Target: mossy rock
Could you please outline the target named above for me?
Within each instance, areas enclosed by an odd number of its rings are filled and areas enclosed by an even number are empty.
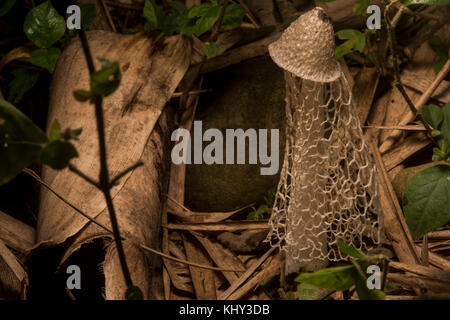
[[[269,129],[279,129],[279,165],[278,174],[270,176],[264,176],[260,174],[260,167],[267,167],[259,163],[255,165],[245,164],[221,165],[215,164],[187,165],[185,201],[192,210],[207,211],[223,211],[232,210],[251,203],[264,203],[264,198],[269,190],[276,188],[281,170],[285,141],[284,123],[285,113],[285,88],[283,71],[276,66],[267,55],[249,60],[214,73],[207,76],[204,83],[204,88],[212,88],[214,92],[203,95],[200,100],[195,121],[202,121],[203,132],[210,128],[220,129],[225,139],[225,129]],[[248,145],[246,151],[246,163],[248,163]],[[270,153],[270,137],[268,137],[269,144],[268,149]],[[206,142],[203,147],[210,143]],[[224,159],[226,154],[224,149]]]

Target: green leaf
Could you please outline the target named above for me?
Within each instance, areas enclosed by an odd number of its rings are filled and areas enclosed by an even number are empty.
[[[214,42],[207,42],[205,48],[205,53],[207,57],[214,55],[219,50],[219,46]]]
[[[336,46],[335,55],[337,59],[339,59],[349,53],[353,52],[353,49],[355,42],[354,40],[347,40],[347,41],[337,47]]]
[[[421,111],[423,116],[425,120],[431,127],[435,129],[439,129],[439,127],[443,120],[443,112],[440,107],[439,107],[435,105],[426,105],[422,107]]]
[[[183,14],[188,12],[188,10],[185,4],[181,2],[177,1],[171,1],[170,4],[171,8],[179,15]]]
[[[297,295],[299,300],[317,300],[322,292],[324,290],[323,289],[313,285],[311,285],[307,283],[302,283],[297,286]]]
[[[299,275],[295,280],[295,281],[312,285],[322,288],[325,288],[331,290],[342,291],[347,290],[355,284],[355,270],[354,266],[346,266],[342,267],[338,267],[323,269],[318,271],[314,273],[304,273]]]
[[[246,10],[240,5],[236,4],[230,4],[225,10],[225,11],[222,24],[232,28],[236,28],[240,26],[246,14]]]
[[[353,5],[352,10],[355,15],[366,15],[367,9],[370,4],[370,0],[361,0],[359,1]]]
[[[46,69],[52,73],[54,71],[56,64],[61,52],[59,48],[48,48],[44,49],[39,49],[35,50],[30,53],[30,61],[35,65]]]
[[[78,153],[73,145],[69,142],[61,140],[56,140],[50,142],[46,145],[42,151],[40,159],[41,163],[48,165],[54,169],[59,170],[64,169],[68,165],[70,160],[76,157],[78,157]]]
[[[2,17],[8,13],[14,5],[16,2],[16,0],[5,0],[0,6],[0,17]]]
[[[155,0],[146,0],[144,6],[144,8],[143,15],[146,20],[146,22],[144,28],[145,30],[150,31],[155,30],[159,28],[165,16],[164,11],[156,4]]]
[[[450,221],[450,165],[437,165],[423,170],[416,174],[409,182],[405,191],[405,196],[408,202],[404,209],[407,224],[414,238],[417,239],[429,232],[444,225]]]
[[[44,48],[48,48],[51,46],[63,36],[65,31],[66,25],[64,18],[56,11],[49,0],[48,0],[34,8],[27,14],[24,22],[23,29],[28,38],[39,47]]]
[[[208,10],[212,8],[213,6],[211,3],[207,2],[202,4],[194,6],[189,10],[188,14],[188,18],[201,17],[207,14]]]
[[[172,35],[177,31],[178,31],[180,27],[179,24],[179,16],[177,12],[173,10],[169,11],[160,24],[159,29],[167,35]]]
[[[39,128],[27,117],[19,110],[5,100],[0,99],[0,185],[7,183],[25,168],[38,159],[43,146],[48,141],[44,132]]]
[[[93,23],[96,17],[96,9],[95,4],[80,4],[81,18],[81,23],[84,30],[88,29]]]
[[[435,52],[438,58],[436,62],[435,62],[433,66],[436,74],[440,71],[445,64],[446,62],[449,58],[448,49],[448,45],[442,41],[439,37],[435,36],[432,36],[428,41],[430,45]]]
[[[356,271],[355,275],[356,277],[355,281],[356,289],[358,296],[360,300],[385,300],[386,296],[384,292],[380,290],[374,289],[369,289],[367,285],[367,278],[366,274],[362,270],[360,265],[357,261],[352,261],[353,266],[354,266]]]
[[[363,260],[367,260],[367,257],[358,250],[352,246],[347,244],[344,242],[340,240],[339,240],[337,244],[338,247],[341,252],[349,256],[354,258]]]
[[[103,67],[98,71],[94,72],[91,76],[90,86],[92,94],[96,95],[107,96],[115,92],[120,84],[121,79],[121,75],[119,65],[117,61],[111,62],[104,58],[98,57],[101,62]]]
[[[128,288],[125,295],[125,299],[128,300],[144,300],[144,296],[141,290],[138,286],[132,286]]]
[[[198,19],[195,25],[194,30],[194,34],[198,36],[199,36],[208,31],[215,23],[218,19],[219,18],[221,9],[220,6],[213,6],[209,9],[208,9],[204,15]]]
[[[366,41],[366,35],[363,33],[357,30],[353,29],[343,29],[345,30],[341,30],[336,33],[339,39],[344,40],[352,40],[354,41],[353,45],[353,49],[358,51],[361,52],[364,50]]]
[[[49,140],[50,142],[61,139],[61,128],[59,123],[58,120],[54,120],[54,121],[51,127],[49,135]]]
[[[450,102],[449,102],[442,108],[443,118],[442,124],[441,125],[439,129],[443,138],[450,142]]]
[[[74,92],[74,96],[76,100],[81,102],[85,102],[93,98],[93,96],[91,92],[90,91],[82,90],[77,90],[75,91]]]
[[[403,198],[405,190],[412,177],[414,177],[416,174],[425,169],[436,165],[442,164],[442,162],[431,162],[419,166],[409,167],[400,171],[395,177],[393,181],[392,182],[393,187],[398,198],[401,199]]]
[[[21,101],[25,93],[29,91],[36,83],[40,75],[36,72],[20,68],[22,69],[16,69],[11,72],[14,78],[9,84],[8,100],[12,103],[16,104]]]
[[[450,4],[450,0],[410,0],[408,1],[412,4],[418,4],[435,5],[448,5]]]
[[[62,136],[64,140],[78,140],[79,135],[82,133],[82,128],[75,129],[73,130],[68,128],[63,132]]]

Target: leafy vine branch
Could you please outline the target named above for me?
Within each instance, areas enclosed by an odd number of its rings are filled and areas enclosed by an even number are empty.
[[[126,285],[129,289],[133,287],[133,284],[127,263],[123,246],[116,214],[110,191],[112,186],[108,169],[105,136],[105,129],[103,107],[103,97],[99,94],[94,94],[92,99],[94,102],[98,136],[100,161],[100,170],[98,183],[96,183],[85,175],[71,166],[70,169],[82,178],[97,187],[103,193],[107,206],[113,231],[114,238],[122,271]],[[82,27],[79,32],[79,35],[83,50],[87,63],[91,78],[95,72],[94,63],[85,32]],[[124,173],[119,174],[119,178],[123,176],[130,170],[126,170]],[[137,167],[138,163],[132,167]]]

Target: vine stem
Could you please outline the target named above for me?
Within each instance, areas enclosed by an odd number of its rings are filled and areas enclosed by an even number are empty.
[[[98,187],[102,192],[104,196],[110,217],[111,224],[113,231],[114,239],[116,246],[121,267],[125,282],[128,288],[133,286],[132,280],[126,260],[125,253],[123,247],[122,240],[115,210],[110,191],[112,185],[110,180],[107,161],[107,157],[105,135],[103,105],[103,98],[99,96],[94,97],[95,103],[95,111],[97,127],[99,145],[100,165],[100,169]],[[90,74],[91,77],[95,70],[94,63],[85,32],[82,27],[79,31],[79,35]]]
[[[393,60],[394,78],[394,85],[399,91],[403,97],[414,116],[417,116],[419,120],[424,126],[429,136],[435,144],[437,144],[432,134],[432,129],[429,124],[425,121],[423,117],[418,111],[414,104],[408,95],[402,83],[401,79],[397,53],[396,42],[395,27],[400,19],[405,8],[403,5],[391,21],[388,14],[391,6],[397,2],[397,0],[393,0],[386,7],[384,13],[385,18],[387,25],[388,36],[388,40]]]

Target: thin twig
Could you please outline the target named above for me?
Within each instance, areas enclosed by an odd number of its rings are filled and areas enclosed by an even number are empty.
[[[115,186],[119,181],[120,179],[130,172],[139,167],[144,165],[145,164],[141,161],[138,161],[133,165],[129,167],[120,173],[110,181],[112,182],[110,183],[111,187]]]
[[[428,243],[428,236],[426,233],[423,237],[421,254],[422,262],[423,265],[425,266],[429,266],[429,260]]]
[[[211,89],[202,89],[198,90],[193,90],[188,92],[189,97],[190,96],[197,95],[204,93],[208,93],[214,91]],[[176,92],[172,94],[171,98],[175,98],[180,97],[183,95],[183,92]]]
[[[246,10],[246,15],[247,17],[256,28],[259,28],[260,26],[253,14],[248,7],[246,3],[242,0],[238,0],[239,4]]]
[[[104,0],[99,0],[100,2],[106,17],[109,25],[110,25],[112,31],[115,33],[117,32],[117,30],[115,26],[111,16],[108,8]]]
[[[88,176],[82,172],[72,164],[70,162],[68,166],[68,167],[70,171],[71,171],[83,179],[97,188],[101,188],[100,187],[99,183]]]
[[[33,178],[44,187],[55,195],[59,199],[78,213],[87,219],[94,224],[98,226],[109,233],[114,234],[113,230],[102,224],[77,207],[66,199],[40,178],[38,174],[31,170],[26,168],[22,171],[27,174]],[[206,265],[199,264],[185,260],[180,259],[161,252],[157,250],[150,248],[136,240],[122,236],[122,240],[130,242],[144,250],[160,256],[170,260],[200,268],[218,271],[231,272],[243,272],[246,270],[236,269],[228,269],[213,267]]]

